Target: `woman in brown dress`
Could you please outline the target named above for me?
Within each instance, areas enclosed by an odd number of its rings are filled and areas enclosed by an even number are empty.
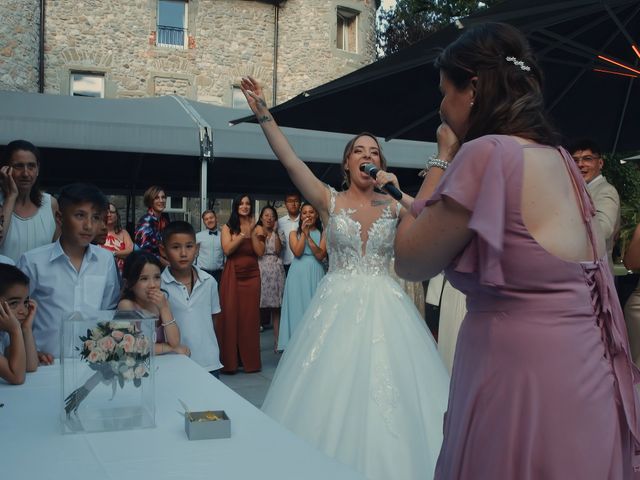
[[[215,323],[216,334],[220,345],[221,359],[223,366],[222,373],[232,374],[236,372],[240,360],[246,373],[257,372],[261,370],[259,329],[260,323],[260,273],[257,258],[265,252],[265,236],[261,226],[255,226],[253,216],[253,200],[247,195],[240,195],[233,200],[231,215],[227,224],[223,226],[221,236],[222,248],[227,259],[222,275],[220,286],[221,313],[217,317]]]

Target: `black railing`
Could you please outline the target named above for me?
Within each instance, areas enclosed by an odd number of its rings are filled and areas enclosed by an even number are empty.
[[[174,27],[170,26],[158,25],[157,30],[157,44],[164,46],[171,46],[179,48],[184,48],[185,42],[184,43],[185,30],[184,28]]]

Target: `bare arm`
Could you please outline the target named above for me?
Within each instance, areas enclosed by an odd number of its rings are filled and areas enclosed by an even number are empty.
[[[4,201],[2,205],[2,213],[4,220],[2,227],[4,234],[0,239],[0,245],[4,244],[4,239],[10,227],[12,216],[17,198],[18,192],[17,186],[11,174],[11,167],[5,166],[0,169],[0,178],[1,186],[4,196]]]
[[[291,250],[295,257],[298,258],[303,254],[306,241],[306,237],[303,231],[299,238],[296,230],[292,230],[289,235],[289,242]]]
[[[262,226],[258,225],[253,228],[251,235],[252,246],[255,254],[259,257],[264,256],[266,249],[265,238],[265,234]]]
[[[227,257],[235,252],[245,238],[245,235],[241,232],[237,235],[232,235],[231,231],[227,225],[223,225],[221,233],[221,244],[225,257]]]
[[[24,342],[20,324],[14,315],[6,301],[0,302],[0,329],[8,332],[10,339],[10,344],[6,350],[7,356],[0,356],[0,376],[8,382],[12,384],[20,384],[24,383],[26,372],[26,358]]]
[[[21,327],[24,344],[26,359],[26,371],[31,372],[36,371],[39,363],[37,350],[32,331],[33,322],[37,308],[37,302],[33,299],[29,299],[29,310],[26,319],[21,323]]]
[[[124,228],[121,232],[123,236],[123,240],[126,247],[122,250],[115,251],[115,256],[118,258],[124,259],[133,252],[133,242],[128,232]]]
[[[626,250],[623,260],[625,267],[630,270],[636,270],[640,269],[640,223],[634,231],[633,236],[629,245]]]
[[[326,248],[326,239],[324,233],[322,233],[319,245],[315,243],[315,242],[311,236],[312,235],[308,235],[307,242],[314,256],[318,261],[322,261],[326,256],[327,253]]]
[[[324,185],[311,171],[308,167],[297,155],[269,112],[260,84],[254,78],[248,77],[241,80],[241,88],[247,100],[249,106],[256,116],[266,138],[275,154],[285,168],[293,183],[306,199],[318,209],[323,217],[327,215],[329,202],[328,191]]]
[[[444,196],[442,200],[424,209],[416,219],[410,215],[404,215],[399,225],[395,241],[395,270],[400,277],[412,281],[421,281],[436,275],[446,267],[472,238],[473,233],[468,227],[470,212],[456,202]],[[459,147],[458,140],[446,124],[442,124],[437,131],[439,153],[439,158],[448,162],[452,160]],[[415,200],[424,200],[430,198],[444,173],[443,169],[435,167],[429,170]]]
[[[51,196],[51,202],[52,212],[55,220],[56,217],[57,219],[56,214],[59,210],[59,208],[57,200],[55,197]],[[54,242],[60,237],[61,233],[61,226],[57,221],[56,223],[56,227],[53,238],[52,237],[52,242]]]

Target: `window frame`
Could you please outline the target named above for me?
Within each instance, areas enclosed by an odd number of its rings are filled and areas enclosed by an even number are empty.
[[[156,7],[156,40],[155,47],[178,49],[188,49],[188,0],[157,0]],[[162,2],[180,3],[180,4],[184,5],[184,11],[182,23],[183,40],[182,44],[162,43],[160,41],[160,9]],[[163,25],[165,27],[169,27],[169,25]],[[170,27],[171,28],[178,28],[176,27]]]
[[[69,73],[69,84],[68,82],[69,90],[69,96],[73,96],[89,98],[105,98],[106,88],[106,80],[104,72],[87,71],[79,70],[71,70]],[[80,75],[84,76],[97,78],[101,79],[101,90],[99,96],[95,95],[80,95],[74,94],[74,83],[76,75]]]

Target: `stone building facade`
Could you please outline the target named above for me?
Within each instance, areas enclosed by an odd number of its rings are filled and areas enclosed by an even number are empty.
[[[196,100],[223,105],[233,105],[234,89],[242,75],[251,75],[263,82],[269,103],[280,103],[304,91],[346,74],[372,62],[375,56],[375,14],[380,0],[27,0],[4,0],[0,4],[0,17],[4,20],[0,28],[0,89],[31,91],[59,94],[77,93],[77,82],[83,79],[96,81],[102,97],[119,98],[177,94]],[[44,4],[44,85],[38,85],[40,12]],[[172,9],[182,9],[184,16],[178,28],[162,26],[159,22],[167,5]],[[166,40],[169,35],[180,35],[179,40]]]

